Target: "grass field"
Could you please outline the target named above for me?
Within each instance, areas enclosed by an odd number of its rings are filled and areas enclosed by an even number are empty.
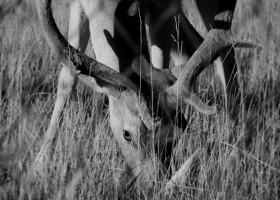
[[[51,161],[44,168],[44,172],[37,176],[33,174],[31,166],[42,144],[40,139],[47,129],[55,101],[57,78],[61,67],[56,57],[51,51],[42,33],[33,0],[26,0],[13,12],[0,21],[0,161],[0,199],[112,199],[116,193],[116,189],[125,163],[122,154],[113,137],[108,122],[108,116],[106,107],[101,115],[97,115],[97,100],[102,99],[101,95],[93,92],[82,85],[78,85],[78,94],[70,99],[63,114],[63,118],[59,128]],[[260,47],[253,49],[237,49],[238,71],[241,86],[242,100],[240,106],[239,121],[234,125],[228,122],[223,108],[216,116],[203,116],[196,112],[190,113],[190,122],[173,154],[178,166],[184,162],[197,148],[211,144],[211,153],[205,147],[198,156],[199,163],[196,172],[190,175],[185,185],[179,187],[173,196],[165,195],[162,199],[280,199],[280,59],[279,55],[280,35],[280,3],[276,0],[265,1],[257,0],[238,0],[233,27],[233,34],[239,38],[255,42]],[[56,21],[62,33],[67,36],[68,8],[68,0],[56,0],[54,12]],[[245,123],[249,124],[252,141],[249,147],[245,148],[244,143]],[[216,77],[209,77],[209,81],[214,81],[218,87],[217,93],[222,93],[219,81]],[[11,1],[2,0],[0,4],[3,7]],[[93,55],[89,47],[86,54]],[[134,198],[129,195],[123,199],[130,199]],[[158,200],[158,196],[154,194],[153,198]]]

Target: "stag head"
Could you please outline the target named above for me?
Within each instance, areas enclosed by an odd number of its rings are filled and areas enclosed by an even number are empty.
[[[165,170],[158,161],[154,151],[154,137],[158,130],[169,125],[164,123],[162,116],[159,118],[151,115],[152,111],[147,99],[142,93],[139,87],[128,78],[122,74],[85,55],[74,48],[67,42],[58,29],[54,20],[51,9],[51,0],[36,0],[38,13],[43,29],[49,44],[58,55],[63,63],[68,66],[72,74],[76,76],[84,82],[86,82],[94,88],[98,88],[97,91],[104,93],[109,96],[110,125],[113,133],[124,155],[128,168],[128,176],[133,174],[139,180],[144,183],[155,179],[155,177],[161,177]],[[165,132],[170,132],[167,127]]]

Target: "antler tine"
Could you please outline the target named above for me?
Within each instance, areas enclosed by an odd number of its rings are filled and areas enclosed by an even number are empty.
[[[74,74],[83,74],[88,76],[97,77],[104,80],[109,83],[114,85],[121,86],[129,88],[133,90],[137,90],[137,88],[127,77],[107,66],[91,58],[80,52],[73,47],[68,43],[60,32],[56,24],[52,14],[51,5],[52,0],[36,0],[37,8],[38,13],[40,21],[49,44],[52,48],[60,57],[62,62],[66,64]]]
[[[216,107],[210,107],[203,103],[191,90],[191,86],[194,81],[203,70],[212,62],[218,57],[220,52],[227,48],[231,47],[232,43],[228,40],[229,36],[229,31],[219,30],[214,29],[209,32],[204,41],[201,45],[196,51],[187,63],[174,85],[173,85],[166,90],[169,102],[173,102],[177,99],[183,99],[193,106],[199,111],[205,114],[212,114],[216,113]]]
[[[135,72],[144,80],[152,85],[156,92],[164,93],[166,95],[163,95],[168,102],[171,107],[175,108],[179,108],[184,104],[178,103],[180,102],[184,102],[186,98],[182,95],[178,95],[177,97],[177,93],[168,93],[168,89],[175,83],[176,79],[176,78],[169,69],[157,69],[147,62],[144,57],[140,57],[137,59],[135,59],[132,66]],[[208,106],[202,102],[199,98],[192,94],[191,93],[188,99],[192,100],[188,102],[190,103],[190,104],[198,109],[200,112],[208,114],[213,114],[217,111],[211,107]]]
[[[171,103],[176,101],[176,99],[183,99],[194,107],[199,111],[205,114],[212,114],[216,113],[216,107],[211,107],[202,102],[191,90],[191,87],[194,81],[204,69],[210,65],[219,55],[223,51],[232,47],[255,47],[254,45],[247,42],[237,41],[233,40],[230,30],[236,1],[234,1],[231,3],[220,0],[217,14],[215,17],[213,29],[209,31],[204,41],[196,51],[187,63],[174,85],[173,85],[166,90],[169,102]]]

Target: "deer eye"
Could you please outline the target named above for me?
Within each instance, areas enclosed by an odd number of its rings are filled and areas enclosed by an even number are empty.
[[[131,134],[127,131],[125,130],[123,134],[125,140],[129,142],[131,141]]]

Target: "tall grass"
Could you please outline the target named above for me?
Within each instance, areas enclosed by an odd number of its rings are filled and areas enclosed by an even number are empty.
[[[124,165],[123,157],[109,128],[107,108],[100,112],[97,104],[102,97],[79,84],[77,95],[69,98],[58,132],[51,160],[40,175],[33,175],[31,166],[41,145],[41,136],[46,132],[54,104],[55,99],[57,79],[60,67],[56,57],[51,51],[42,34],[33,1],[26,0],[17,10],[4,18],[0,25],[0,103],[0,199],[111,199],[115,196]],[[280,114],[279,109],[280,91],[279,56],[280,16],[279,12],[280,6],[278,0],[265,1],[251,0],[238,0],[234,21],[233,32],[237,37],[252,41],[258,44],[260,48],[252,49],[237,49],[238,70],[242,93],[242,100],[240,106],[239,121],[234,124],[227,120],[225,112],[221,111],[215,116],[203,116],[196,112],[191,112],[189,123],[174,152],[175,168],[181,165],[197,148],[204,147],[202,151],[198,156],[198,163],[195,170],[190,174],[185,185],[180,187],[171,195],[160,197],[155,194],[152,198],[197,199],[280,199]],[[56,20],[62,33],[67,36],[68,0],[54,1],[55,7],[54,12]],[[252,138],[249,148],[244,145],[246,135],[245,128],[246,123]],[[130,199],[138,197],[133,194],[124,198]],[[209,77],[209,81],[215,80],[215,84],[219,86],[219,81]],[[218,87],[217,95],[222,93],[222,88]],[[3,0],[2,4],[9,4],[9,0]],[[93,55],[89,47],[86,54]]]

